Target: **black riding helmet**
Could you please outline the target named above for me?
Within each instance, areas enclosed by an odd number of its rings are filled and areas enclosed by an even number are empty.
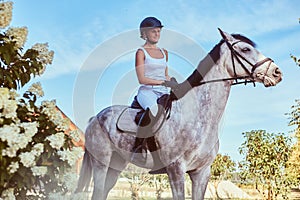
[[[140,24],[140,32],[142,39],[143,37],[143,31],[148,28],[155,28],[157,27],[162,28],[163,26],[160,21],[161,20],[156,19],[158,18],[152,17],[148,17],[144,19]]]

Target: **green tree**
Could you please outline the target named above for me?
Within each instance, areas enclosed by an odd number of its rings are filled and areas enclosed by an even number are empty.
[[[289,163],[288,168],[287,170],[293,181],[295,185],[299,185],[300,177],[300,100],[296,100],[294,105],[291,108],[292,112],[288,113],[289,119],[289,126],[295,126],[294,132],[293,136],[295,137],[296,141],[292,148],[292,153],[289,160],[288,165]]]
[[[289,126],[295,126],[294,132],[294,136],[297,142],[293,145],[292,152],[291,156],[289,160],[289,165],[287,170],[293,181],[295,185],[299,185],[300,183],[300,99],[296,100],[295,99],[295,103],[296,104],[291,107],[291,112],[286,114],[289,116]],[[299,59],[295,56],[291,55],[291,57],[298,66],[300,66],[300,59]],[[300,17],[299,19],[299,25],[300,23]]]
[[[258,191],[267,199],[274,199],[280,194],[285,198],[287,198],[287,193],[291,183],[289,177],[286,172],[287,163],[291,152],[290,146],[291,144],[291,138],[281,133],[277,134],[272,133],[268,133],[264,130],[257,130],[255,131],[247,132],[243,133],[246,141],[243,143],[239,149],[241,154],[244,155],[244,160],[238,164],[242,171],[242,179],[248,182],[252,182],[255,186]],[[265,190],[268,190],[267,194],[265,194]]]
[[[219,199],[218,188],[217,190],[219,182],[225,179],[226,180],[232,178],[232,174],[235,170],[235,162],[227,155],[217,154],[217,155],[214,161],[211,166],[211,179],[215,188],[216,194],[215,194]]]
[[[150,187],[154,187],[156,191],[156,198],[157,200],[161,200],[162,198],[161,196],[164,191],[170,188],[168,176],[165,174],[160,174],[158,175],[153,175],[151,176],[149,181],[148,182]]]
[[[129,164],[126,171],[121,172],[121,176],[126,178],[128,181],[130,185],[131,194],[131,198],[132,200],[136,200],[140,199],[140,191],[143,185],[144,185],[150,180],[151,176],[148,172],[143,169],[137,167],[131,164]]]
[[[10,24],[12,13],[13,2],[4,2],[0,1],[0,28],[3,29],[0,33],[0,173],[0,199],[56,199],[75,188],[76,184],[76,174],[72,172],[72,168],[78,158],[82,156],[82,149],[74,147],[72,140],[78,140],[78,132],[72,132],[66,136],[65,132],[69,127],[69,121],[63,118],[61,114],[56,107],[55,101],[43,101],[41,105],[37,105],[36,100],[44,94],[39,83],[34,84],[20,98],[15,89],[19,89],[31,80],[36,75],[41,75],[48,64],[51,64],[53,57],[53,51],[48,51],[48,44],[36,44],[31,48],[24,52],[23,47],[27,37],[27,27],[4,29]]]
[[[217,154],[217,155],[211,167],[211,179],[214,180],[228,179],[232,177],[232,174],[235,170],[235,162],[227,155]]]

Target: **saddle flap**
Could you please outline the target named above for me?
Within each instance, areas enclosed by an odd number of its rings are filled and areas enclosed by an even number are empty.
[[[119,131],[128,133],[132,134],[136,134],[138,127],[137,122],[141,116],[143,110],[129,107],[128,107],[124,109],[119,116],[116,123],[116,126]],[[158,116],[160,117],[156,117],[156,118],[153,125],[154,128],[153,133],[154,134],[159,131],[166,119],[166,115],[165,110],[161,107],[159,107]]]
[[[136,123],[135,122],[136,115],[142,110],[140,109],[133,108],[127,107],[129,108],[125,108],[120,115],[117,121],[117,127],[120,131],[128,133],[136,134],[137,129],[138,127]]]

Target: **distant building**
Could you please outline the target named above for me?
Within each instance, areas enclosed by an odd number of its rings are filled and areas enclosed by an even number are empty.
[[[62,114],[63,118],[65,118],[69,119],[70,123],[69,129],[64,133],[67,134],[71,131],[75,130],[79,131],[80,135],[80,140],[79,142],[73,141],[73,144],[77,147],[82,147],[83,150],[85,150],[85,141],[84,132],[78,127],[77,126],[61,109],[57,106],[56,105],[56,109]],[[82,160],[82,158],[78,160],[76,164],[76,172],[78,173],[80,172],[80,168]]]

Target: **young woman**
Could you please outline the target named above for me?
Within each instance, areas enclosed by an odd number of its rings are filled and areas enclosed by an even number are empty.
[[[138,80],[141,85],[138,91],[137,99],[139,103],[145,110],[149,108],[152,114],[155,115],[157,114],[157,99],[164,94],[169,93],[169,89],[165,85],[165,81],[170,81],[167,64],[168,60],[168,54],[167,50],[158,47],[157,44],[160,38],[160,34],[162,26],[161,22],[157,19],[153,17],[147,17],[141,22],[140,27],[141,38],[146,41],[142,47],[137,50],[136,55],[135,62],[136,72]]]
[[[168,60],[168,54],[167,50],[158,47],[157,44],[160,38],[161,30],[163,26],[157,18],[153,17],[147,17],[141,22],[140,26],[140,30],[141,38],[145,40],[144,45],[137,50],[135,60],[135,67],[138,80],[141,85],[139,88],[137,96],[137,101],[145,111],[139,122],[139,127],[137,133],[137,137],[133,151],[134,153],[132,159],[136,159],[137,153],[146,153],[146,149],[145,138],[151,136],[151,127],[152,129],[151,120],[157,115],[158,109],[157,99],[161,97],[161,96],[170,92],[168,87],[172,87],[176,85],[176,82],[172,81],[168,73],[168,68],[167,64]],[[154,159],[154,165],[158,166],[157,162],[159,162],[157,153],[153,153],[151,149],[150,150]],[[145,162],[146,158],[142,156]]]

